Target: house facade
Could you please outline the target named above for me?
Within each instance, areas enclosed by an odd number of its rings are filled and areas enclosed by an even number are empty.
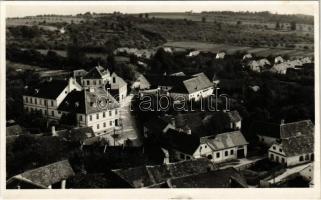
[[[89,89],[85,89],[81,91],[74,91],[67,96],[61,104],[58,109],[62,114],[74,113],[77,120],[78,126],[83,127],[91,127],[95,133],[99,135],[101,134],[108,133],[112,131],[120,126],[120,121],[119,104],[112,95],[109,94],[105,89],[99,88],[91,88]]]
[[[293,166],[306,163],[309,162],[314,161],[314,142],[313,135],[299,135],[301,136],[296,136],[284,139],[280,139],[282,140],[276,142],[269,148],[268,152],[268,156],[271,161],[279,163],[288,166]]]
[[[53,80],[43,83],[38,87],[24,95],[23,96],[23,102],[24,108],[27,112],[38,111],[49,118],[55,120],[60,119],[61,115],[57,109],[66,96],[73,91],[80,91],[82,88],[75,79],[69,77],[69,80]]]

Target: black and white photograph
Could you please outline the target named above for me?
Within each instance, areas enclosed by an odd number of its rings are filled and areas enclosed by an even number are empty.
[[[320,159],[319,82],[319,1],[277,1],[229,2],[215,1],[99,2],[11,2],[1,2],[1,36],[3,43],[1,47],[1,98],[2,102],[1,117],[3,124],[2,149],[4,190],[9,191],[36,191],[43,189],[68,192],[80,189],[101,189],[107,193],[113,189],[141,189],[145,192],[161,189],[165,192],[174,189],[241,189],[247,191],[262,188],[266,191],[277,188],[279,192],[288,189],[304,189],[314,194],[320,186]]]

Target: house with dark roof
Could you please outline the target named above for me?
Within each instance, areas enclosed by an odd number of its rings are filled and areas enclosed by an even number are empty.
[[[233,130],[241,130],[241,123],[242,119],[238,111],[234,110],[233,111],[221,112],[196,112],[182,113],[178,113],[174,115],[166,115],[159,118],[173,125],[177,131],[195,135],[201,137],[211,135],[214,133],[218,133],[225,132]]]
[[[183,133],[179,133],[177,130],[170,129],[160,137],[160,142],[163,150],[165,154],[168,158],[164,158],[169,162],[173,162],[183,160],[189,160],[189,159],[205,157],[215,163],[219,163],[235,159],[242,158],[247,156],[247,147],[248,143],[241,132],[239,131],[228,132],[210,136],[202,137],[200,138],[196,136]]]
[[[44,82],[40,84],[34,88],[28,90],[24,96],[23,94],[23,99],[24,109],[29,112],[37,111],[41,112],[44,116],[48,116],[51,119],[56,119],[54,120],[60,119],[61,116],[57,109],[60,105],[67,95],[73,91],[80,91],[82,88],[75,79],[69,77],[69,80],[53,80]]]
[[[119,126],[119,120],[120,116],[119,111],[119,104],[112,95],[108,93],[105,89],[101,88],[92,88],[88,89],[85,89],[81,91],[74,91],[67,95],[67,96],[59,106],[57,111],[61,112],[61,115],[66,115],[69,113],[75,113],[77,121],[79,127],[91,127],[96,134],[102,134],[110,132],[115,128]]]
[[[224,169],[205,172],[206,173],[202,173],[191,175],[175,178],[170,179],[166,182],[170,189],[171,188],[246,188],[248,187],[246,181],[246,179],[235,169],[231,167],[231,168]]]
[[[83,87],[88,88],[103,88],[107,90],[110,94],[113,94],[114,98],[122,105],[127,95],[127,83],[120,77],[114,72],[112,73],[107,69],[101,66],[97,66],[93,68],[89,71],[89,72],[82,77],[82,83]]]
[[[151,86],[149,82],[146,77],[142,74],[139,74],[134,82],[131,87],[132,89],[136,89],[141,90],[150,89]]]
[[[292,166],[314,161],[314,135],[310,134],[304,135],[306,134],[298,134],[300,135],[287,137],[276,141],[269,149],[268,152],[268,156],[270,160],[279,163],[283,164],[287,166]]]
[[[26,171],[20,174],[14,176],[7,180],[6,185],[6,189],[63,189],[68,188],[66,181],[71,177],[75,175],[75,174],[68,160],[65,160],[57,162],[51,164],[34,169]]]
[[[156,188],[161,187],[167,184],[167,181],[170,179],[192,175],[206,172],[219,169],[214,164],[205,158],[199,158],[201,159],[196,159],[184,161],[177,162],[168,164],[148,166],[141,166],[132,168],[122,169],[116,169],[111,171],[115,174],[121,179],[128,183],[132,188],[140,188],[144,187],[151,188],[149,187]]]
[[[266,145],[271,146],[278,139],[283,139],[299,135],[299,134],[304,135],[313,135],[314,133],[314,126],[311,120],[305,120],[294,122],[288,123],[284,123],[283,119],[280,124],[276,123],[265,122],[259,121],[254,122],[251,126],[250,129],[251,132],[258,137],[259,141]]]

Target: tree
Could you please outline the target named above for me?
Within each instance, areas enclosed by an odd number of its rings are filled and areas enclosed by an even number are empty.
[[[207,19],[206,18],[204,15],[202,18],[202,22],[205,23]]]
[[[293,20],[290,24],[290,28],[292,31],[296,30],[296,22],[294,21]]]
[[[278,20],[276,23],[275,29],[278,30],[282,27],[280,27],[280,22]]]

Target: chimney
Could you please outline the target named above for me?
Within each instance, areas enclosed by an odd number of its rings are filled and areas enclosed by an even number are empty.
[[[281,119],[281,125],[284,125],[285,124],[285,120],[283,119]]]
[[[51,128],[52,136],[56,137],[57,136],[58,136],[55,129],[55,126],[52,126]]]

